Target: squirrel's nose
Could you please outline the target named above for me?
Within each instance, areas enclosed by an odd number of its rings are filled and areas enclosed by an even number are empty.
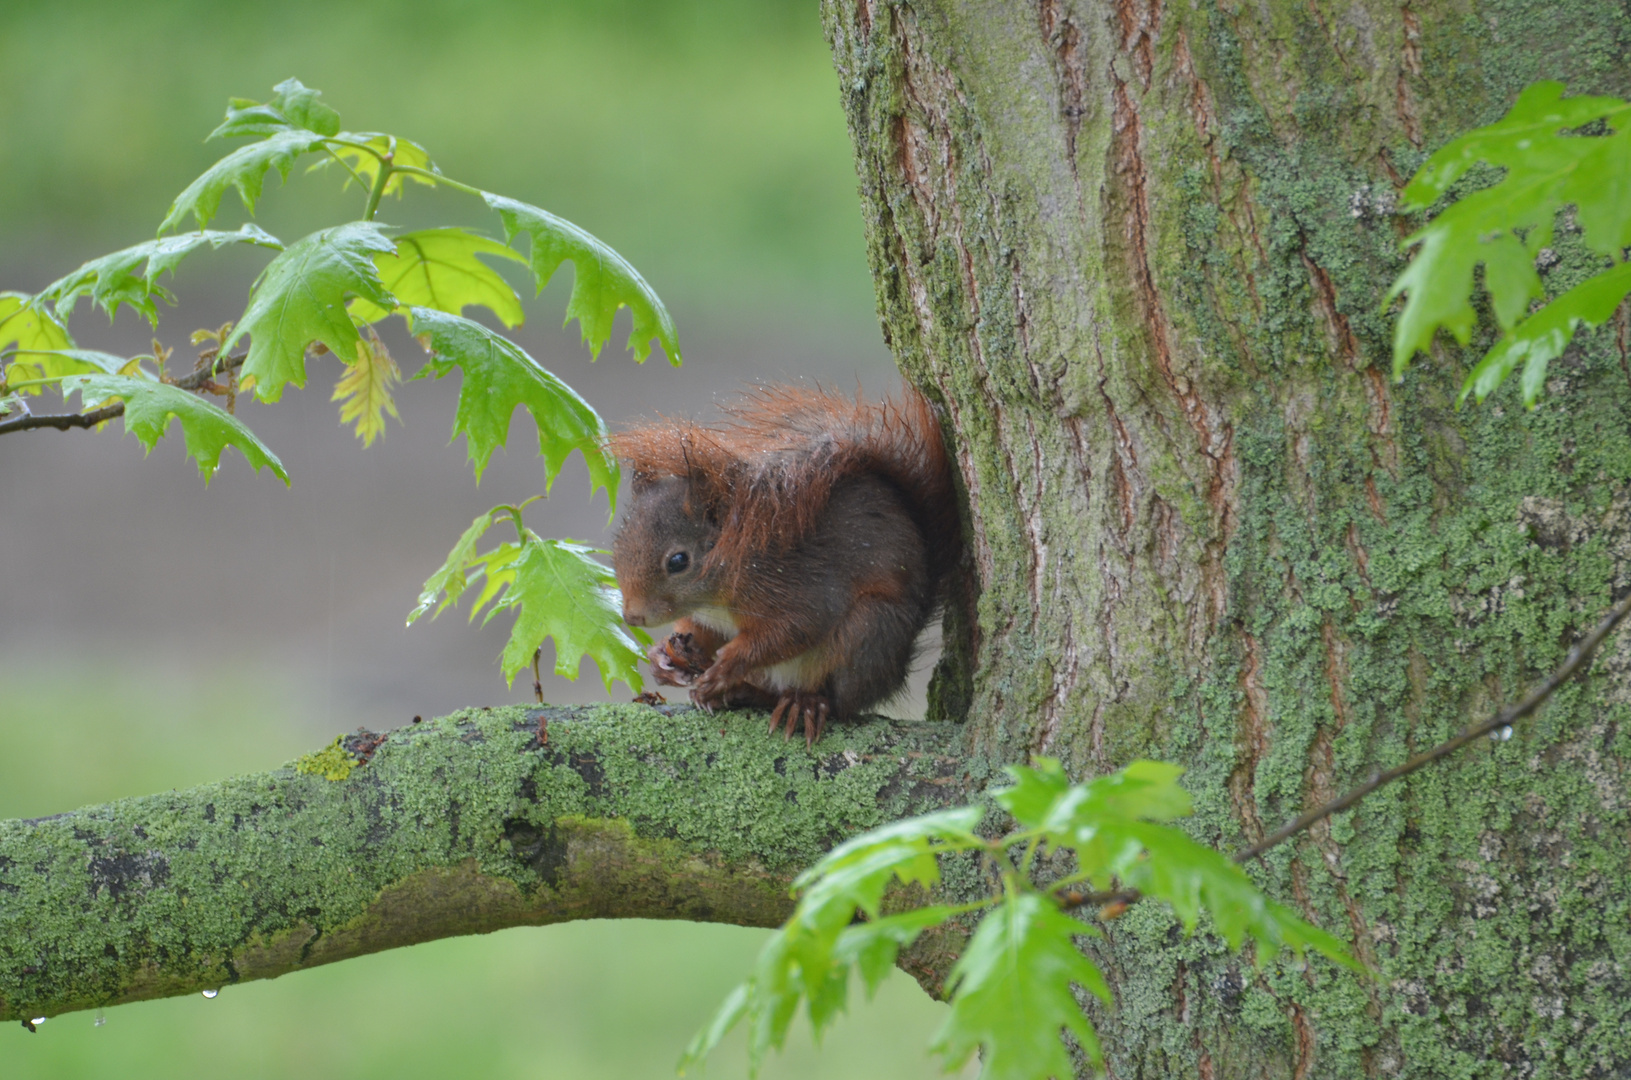
[[[622,615],[624,622],[631,626],[644,626],[646,622],[644,606],[624,600]]]

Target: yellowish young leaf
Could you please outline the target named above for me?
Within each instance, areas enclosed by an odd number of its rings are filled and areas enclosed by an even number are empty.
[[[357,361],[351,365],[336,385],[332,400],[342,401],[340,416],[342,424],[355,421],[357,435],[367,448],[385,430],[384,413],[388,412],[393,418],[399,418],[392,391],[401,380],[400,371],[381,340],[370,331],[357,342]]]
[[[32,298],[22,293],[0,292],[0,352],[14,345],[16,352],[10,357],[0,357],[0,366],[10,359],[9,369],[3,373],[13,383],[94,370],[56,354],[73,348],[73,343],[65,328],[44,307],[30,302]],[[23,394],[39,394],[44,387],[35,386],[22,389]]]

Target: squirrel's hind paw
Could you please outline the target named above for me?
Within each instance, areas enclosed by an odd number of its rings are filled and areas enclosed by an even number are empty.
[[[812,747],[822,736],[830,711],[830,703],[824,695],[806,691],[792,690],[784,693],[772,712],[768,733],[773,735],[785,718],[784,740],[789,739],[801,718],[808,747]]]

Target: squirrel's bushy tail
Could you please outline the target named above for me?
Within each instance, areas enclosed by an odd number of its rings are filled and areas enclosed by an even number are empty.
[[[924,397],[907,387],[900,397],[875,404],[820,389],[775,385],[752,390],[727,409],[729,420],[712,426],[666,419],[630,428],[613,436],[612,449],[634,470],[635,482],[658,476],[685,476],[707,512],[716,515],[721,534],[710,559],[727,566],[744,566],[756,553],[788,548],[813,530],[836,483],[868,473],[885,479],[900,491],[925,540],[932,578],[940,584],[960,558],[961,538],[951,466],[936,417]]]

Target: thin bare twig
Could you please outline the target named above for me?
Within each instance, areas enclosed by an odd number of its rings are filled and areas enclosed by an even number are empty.
[[[1521,700],[1486,720],[1469,726],[1456,736],[1388,770],[1374,772],[1365,781],[1338,797],[1301,815],[1257,843],[1237,853],[1233,858],[1236,863],[1245,863],[1330,816],[1353,806],[1376,790],[1456,751],[1481,736],[1499,731],[1536,712],[1553,693],[1571,678],[1587,668],[1597,648],[1631,611],[1631,593],[1616,604],[1595,628],[1575,646],[1563,663],[1546,679]],[[1060,897],[1067,908],[1086,905],[1129,904],[1141,899],[1141,892],[1130,889],[1110,892],[1066,892]]]
[[[86,413],[41,415],[31,414],[0,422],[0,434],[39,428],[53,428],[58,430],[87,429],[122,415],[126,408],[122,401]],[[247,359],[247,352],[229,355],[217,365],[206,365],[174,381],[173,385],[184,390],[204,389],[208,392],[218,392],[212,381],[212,375],[236,369]]]

